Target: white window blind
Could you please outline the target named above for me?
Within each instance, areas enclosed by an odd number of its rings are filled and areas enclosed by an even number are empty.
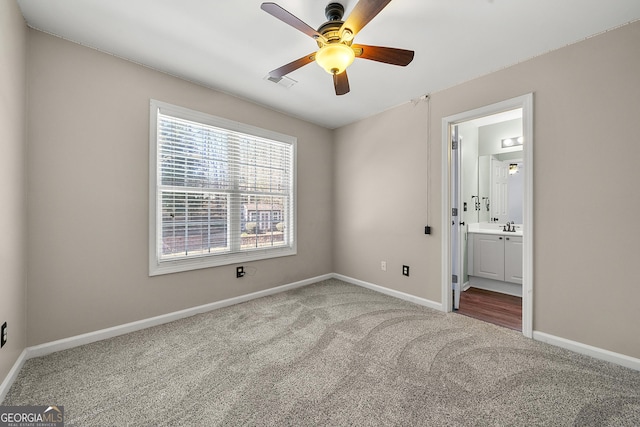
[[[152,198],[152,224],[150,250],[150,271],[151,275],[295,254],[295,138],[152,100],[151,105]]]

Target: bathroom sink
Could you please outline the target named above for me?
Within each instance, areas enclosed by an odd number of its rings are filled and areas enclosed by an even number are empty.
[[[510,235],[521,236],[523,235],[522,228],[522,224],[517,224],[513,225],[517,230],[509,232],[504,230],[504,224],[496,223],[481,222],[483,223],[471,223],[468,228],[468,232],[473,233],[495,234],[498,235]]]

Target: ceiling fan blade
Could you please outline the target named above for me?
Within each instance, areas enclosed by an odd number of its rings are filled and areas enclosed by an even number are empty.
[[[309,36],[315,39],[319,38],[324,40],[324,37],[314,29],[292,14],[277,4],[270,2],[261,3],[261,9],[280,20],[304,33]]]
[[[356,5],[340,29],[340,35],[347,28],[352,32],[354,36],[384,8],[392,0],[360,0]]]
[[[394,65],[405,66],[412,62],[414,55],[414,51],[409,50],[385,47],[362,45],[357,45],[355,44],[351,46],[354,50],[356,54],[356,57]]]
[[[296,70],[301,67],[315,61],[315,52],[310,54],[289,63],[269,72],[269,76],[273,78],[280,78],[291,72]]]
[[[350,91],[349,83],[346,71],[341,72],[343,73],[333,75],[333,78],[336,95],[344,95]]]

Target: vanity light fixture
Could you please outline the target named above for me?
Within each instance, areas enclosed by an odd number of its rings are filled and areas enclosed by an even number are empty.
[[[501,140],[502,146],[502,148],[508,148],[520,145],[524,144],[523,143],[523,137],[522,136],[518,137],[506,138]]]

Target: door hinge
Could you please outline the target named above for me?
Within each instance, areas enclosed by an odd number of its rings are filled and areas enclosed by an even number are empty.
[[[455,139],[453,139],[452,142],[451,149],[454,150],[458,149],[458,141]]]
[[[456,275],[452,275],[452,283],[458,283],[458,276]]]
[[[452,208],[452,215],[453,217],[457,217],[458,215],[458,208]]]

